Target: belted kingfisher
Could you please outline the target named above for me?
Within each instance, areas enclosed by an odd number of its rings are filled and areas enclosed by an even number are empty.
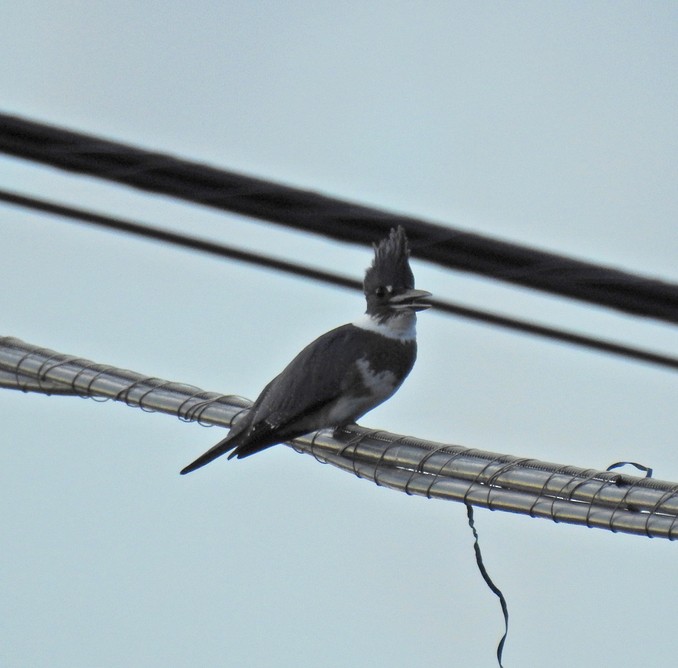
[[[389,236],[374,246],[374,260],[366,272],[363,285],[367,306],[365,315],[352,323],[341,326],[322,335],[302,350],[283,371],[265,387],[247,414],[232,427],[228,436],[183,469],[180,474],[192,472],[231,450],[228,459],[246,457],[278,443],[284,442],[322,428],[339,428],[353,423],[366,413],[393,395],[413,368],[416,357],[416,313],[429,307],[425,300],[431,293],[414,289],[414,277],[409,264],[409,247],[404,228],[391,229]]]

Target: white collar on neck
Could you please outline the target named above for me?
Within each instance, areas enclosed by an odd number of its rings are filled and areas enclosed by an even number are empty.
[[[416,340],[416,315],[412,311],[406,312],[393,316],[382,322],[367,314],[364,314],[352,323],[356,327],[379,334],[388,338],[403,341],[403,342]]]

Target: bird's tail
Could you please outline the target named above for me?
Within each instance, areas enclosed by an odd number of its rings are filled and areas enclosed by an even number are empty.
[[[181,475],[184,475],[193,471],[209,463],[215,459],[236,447],[236,445],[233,441],[237,435],[232,432],[227,436],[187,466],[180,471]]]

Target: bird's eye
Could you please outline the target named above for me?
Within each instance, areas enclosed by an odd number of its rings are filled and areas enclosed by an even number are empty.
[[[377,297],[381,297],[380,298],[385,296],[387,292],[387,290],[384,286],[380,286],[375,289],[375,293]]]

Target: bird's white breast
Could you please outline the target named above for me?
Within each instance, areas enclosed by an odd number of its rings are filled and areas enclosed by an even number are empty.
[[[376,372],[371,367],[367,358],[364,357],[358,360],[357,365],[363,382],[365,387],[369,392],[374,400],[380,402],[389,396],[395,389],[397,385],[395,374],[387,370]]]
[[[354,393],[348,392],[336,400],[328,409],[324,419],[326,424],[339,425],[354,421],[392,395],[398,385],[395,375],[389,371],[374,372],[367,359],[363,357],[356,363],[364,386]]]

